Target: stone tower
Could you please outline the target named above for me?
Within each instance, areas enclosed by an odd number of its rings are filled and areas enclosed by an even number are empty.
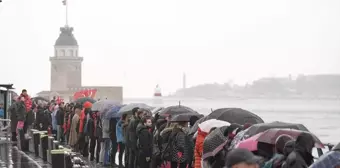
[[[82,73],[81,69],[83,58],[78,56],[78,44],[73,34],[73,28],[66,26],[60,28],[60,34],[54,46],[54,56],[50,57],[51,67],[51,80],[50,91],[66,91],[70,88],[80,88],[82,85],[81,81],[82,79]]]

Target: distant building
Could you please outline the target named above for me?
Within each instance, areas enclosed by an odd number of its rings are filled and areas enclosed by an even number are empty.
[[[186,75],[187,74],[183,73],[183,89],[186,89]]]
[[[60,34],[54,46],[54,56],[50,57],[51,67],[51,78],[50,91],[42,91],[37,94],[39,96],[44,97],[50,100],[55,96],[58,96],[68,102],[72,101],[74,93],[78,91],[89,89],[97,89],[95,99],[108,99],[123,102],[123,90],[122,86],[82,86],[82,65],[83,57],[79,56],[79,48],[78,43],[73,34],[73,28],[68,26],[60,28]]]

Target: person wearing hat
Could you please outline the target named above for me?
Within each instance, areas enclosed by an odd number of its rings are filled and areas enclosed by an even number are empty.
[[[239,148],[235,148],[237,149],[234,149],[228,153],[226,159],[225,168],[259,168],[259,164],[258,164],[261,160],[263,158],[254,155],[253,153],[246,149]]]

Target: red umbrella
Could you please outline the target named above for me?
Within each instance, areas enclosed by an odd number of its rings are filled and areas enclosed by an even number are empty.
[[[251,151],[256,151],[258,142],[261,142],[275,145],[276,140],[279,136],[284,134],[287,135],[288,135],[295,139],[303,132],[311,134],[313,136],[315,143],[315,147],[320,148],[324,148],[324,146],[323,144],[314,134],[307,132],[299,130],[291,129],[269,129],[269,130],[257,134],[247,139],[242,141],[236,145],[236,148],[245,148]]]

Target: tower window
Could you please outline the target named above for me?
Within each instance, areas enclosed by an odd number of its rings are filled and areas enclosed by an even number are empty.
[[[70,50],[69,51],[69,56],[74,56],[74,53],[72,49]]]
[[[61,49],[63,50],[60,50],[60,56],[67,56],[65,54],[65,50]]]

